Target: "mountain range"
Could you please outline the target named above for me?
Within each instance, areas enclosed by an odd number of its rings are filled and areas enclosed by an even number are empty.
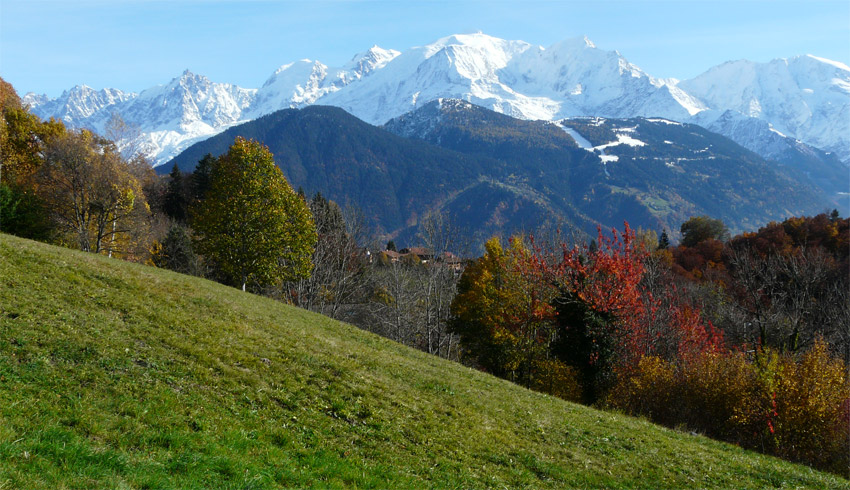
[[[625,219],[634,227],[659,231],[667,228],[674,239],[679,225],[692,215],[708,215],[721,219],[735,232],[754,229],[770,220],[819,212],[835,206],[826,196],[831,193],[793,167],[768,161],[728,139],[701,127],[660,118],[566,118],[555,122],[519,120],[459,99],[437,99],[378,128],[336,107],[315,105],[299,109],[285,109],[233,127],[218,135],[194,144],[157,170],[165,174],[174,166],[190,172],[205,154],[223,155],[237,136],[254,139],[267,145],[290,183],[309,195],[318,192],[342,205],[351,204],[360,209],[377,237],[393,238],[399,243],[414,243],[421,218],[431,211],[442,211],[477,246],[494,234],[506,237],[518,231],[547,233],[558,228],[594,237],[597,226],[621,228]]]
[[[213,82],[188,70],[168,83],[136,93],[76,86],[55,99],[28,93],[23,99],[39,117],[56,117],[75,127],[86,127],[102,133],[114,113],[138,129],[140,142],[157,165],[168,161],[190,145],[233,126],[285,108],[299,108],[314,104],[337,106],[371,124],[381,124],[440,99],[460,99],[519,119],[555,121],[570,117],[645,118],[657,117],[684,123],[695,124],[728,137],[767,159],[797,161],[805,154],[809,165],[806,170],[817,172],[824,160],[850,163],[850,66],[809,55],[760,63],[736,60],[713,68],[691,80],[655,79],[614,51],[601,50],[586,38],[569,39],[546,48],[521,41],[509,41],[479,33],[448,36],[427,45],[400,52],[375,46],[357,55],[343,67],[331,68],[318,61],[304,60],[282,65],[257,89]]]

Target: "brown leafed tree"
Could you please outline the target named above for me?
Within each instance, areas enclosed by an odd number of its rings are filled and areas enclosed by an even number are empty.
[[[118,152],[112,143],[85,130],[67,133],[55,139],[46,148],[44,162],[37,175],[38,192],[44,201],[49,203],[51,218],[70,244],[75,241],[80,250],[110,254],[127,251],[127,238],[142,225],[150,213],[139,181],[134,174],[134,169]]]

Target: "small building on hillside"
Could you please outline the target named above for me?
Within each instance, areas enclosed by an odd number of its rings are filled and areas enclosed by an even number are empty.
[[[412,254],[417,256],[422,263],[426,263],[434,258],[433,256],[433,252],[423,247],[412,247],[408,248],[404,248],[399,252],[403,255]]]

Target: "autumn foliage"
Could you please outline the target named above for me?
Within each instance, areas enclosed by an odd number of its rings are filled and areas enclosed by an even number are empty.
[[[713,238],[671,251],[646,248],[626,224],[622,232],[599,233],[594,246],[561,246],[554,250],[537,246],[532,238],[513,238],[505,248],[496,238],[487,243],[485,255],[464,270],[452,308],[451,330],[460,336],[465,358],[485,370],[535,389],[568,399],[610,406],[673,427],[682,427],[751,448],[846,475],[848,471],[850,395],[844,362],[830,355],[828,344],[816,339],[806,350],[781,352],[766,345],[732,344],[708,319],[686,283],[677,285],[675,265],[695,261],[689,277],[707,281],[706,272],[731,282],[736,265],[729,261],[725,244]],[[790,245],[789,254],[810,253]]]
[[[449,330],[458,334],[466,356],[487,371],[528,386],[536,385],[538,376],[547,374],[538,372],[541,360],[553,361],[548,366],[560,371],[565,367],[552,360],[551,345],[554,339],[554,308],[551,303],[557,291],[547,284],[541,268],[531,268],[527,265],[535,259],[531,251],[520,238],[511,240],[508,248],[503,248],[499,240],[495,238],[485,244],[485,255],[466,268],[458,285],[458,293],[451,305],[453,318]]]
[[[741,352],[705,352],[689,359],[676,362],[649,356],[640,360],[638,367],[630,376],[621,380],[608,396],[608,403],[612,406],[672,427],[682,427],[747,447],[845,475],[850,474],[850,436],[848,414],[850,390],[844,362],[831,356],[825,342],[817,342],[814,347],[803,355],[780,354],[771,348],[751,355]]]
[[[599,232],[597,248],[561,246],[557,253],[536,247],[533,239],[514,238],[505,250],[496,238],[487,243],[486,254],[467,269],[459,284],[459,293],[453,304],[453,331],[460,335],[467,357],[490,372],[548,392],[557,391],[553,383],[538,383],[539,378],[552,378],[541,365],[563,373],[574,372],[577,378],[561,383],[580,385],[581,399],[590,403],[597,401],[602,393],[610,387],[619,373],[629,373],[643,356],[663,351],[668,354],[671,338],[675,344],[672,350],[704,351],[717,348],[721,340],[702,319],[698,311],[670,292],[656,298],[643,282],[647,251],[633,247],[635,233],[626,225],[622,234],[613,229],[610,238]],[[564,392],[577,393],[575,388],[563,388]],[[660,314],[664,305],[670,307]]]

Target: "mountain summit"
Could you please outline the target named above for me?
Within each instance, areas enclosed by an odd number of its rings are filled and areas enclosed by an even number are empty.
[[[781,148],[793,148],[801,142],[833,154],[846,163],[850,163],[850,68],[843,64],[809,55],[763,63],[736,61],[714,67],[694,79],[682,81],[654,78],[616,52],[601,50],[585,37],[570,38],[547,48],[477,33],[452,35],[402,53],[375,46],[357,55],[343,67],[333,68],[313,59],[282,64],[258,90],[213,82],[188,72],[166,84],[135,94],[112,89],[97,91],[78,86],[55,99],[29,94],[24,99],[40,117],[58,117],[69,124],[100,130],[113,112],[139,127],[158,165],[166,161],[194,142],[222,131],[236,123],[248,121],[284,108],[297,108],[312,104],[335,105],[370,123],[379,125],[439,98],[461,99],[517,118],[532,120],[556,120],[568,117],[593,116],[614,118],[657,117],[697,124],[727,136],[751,150],[769,158]]]

